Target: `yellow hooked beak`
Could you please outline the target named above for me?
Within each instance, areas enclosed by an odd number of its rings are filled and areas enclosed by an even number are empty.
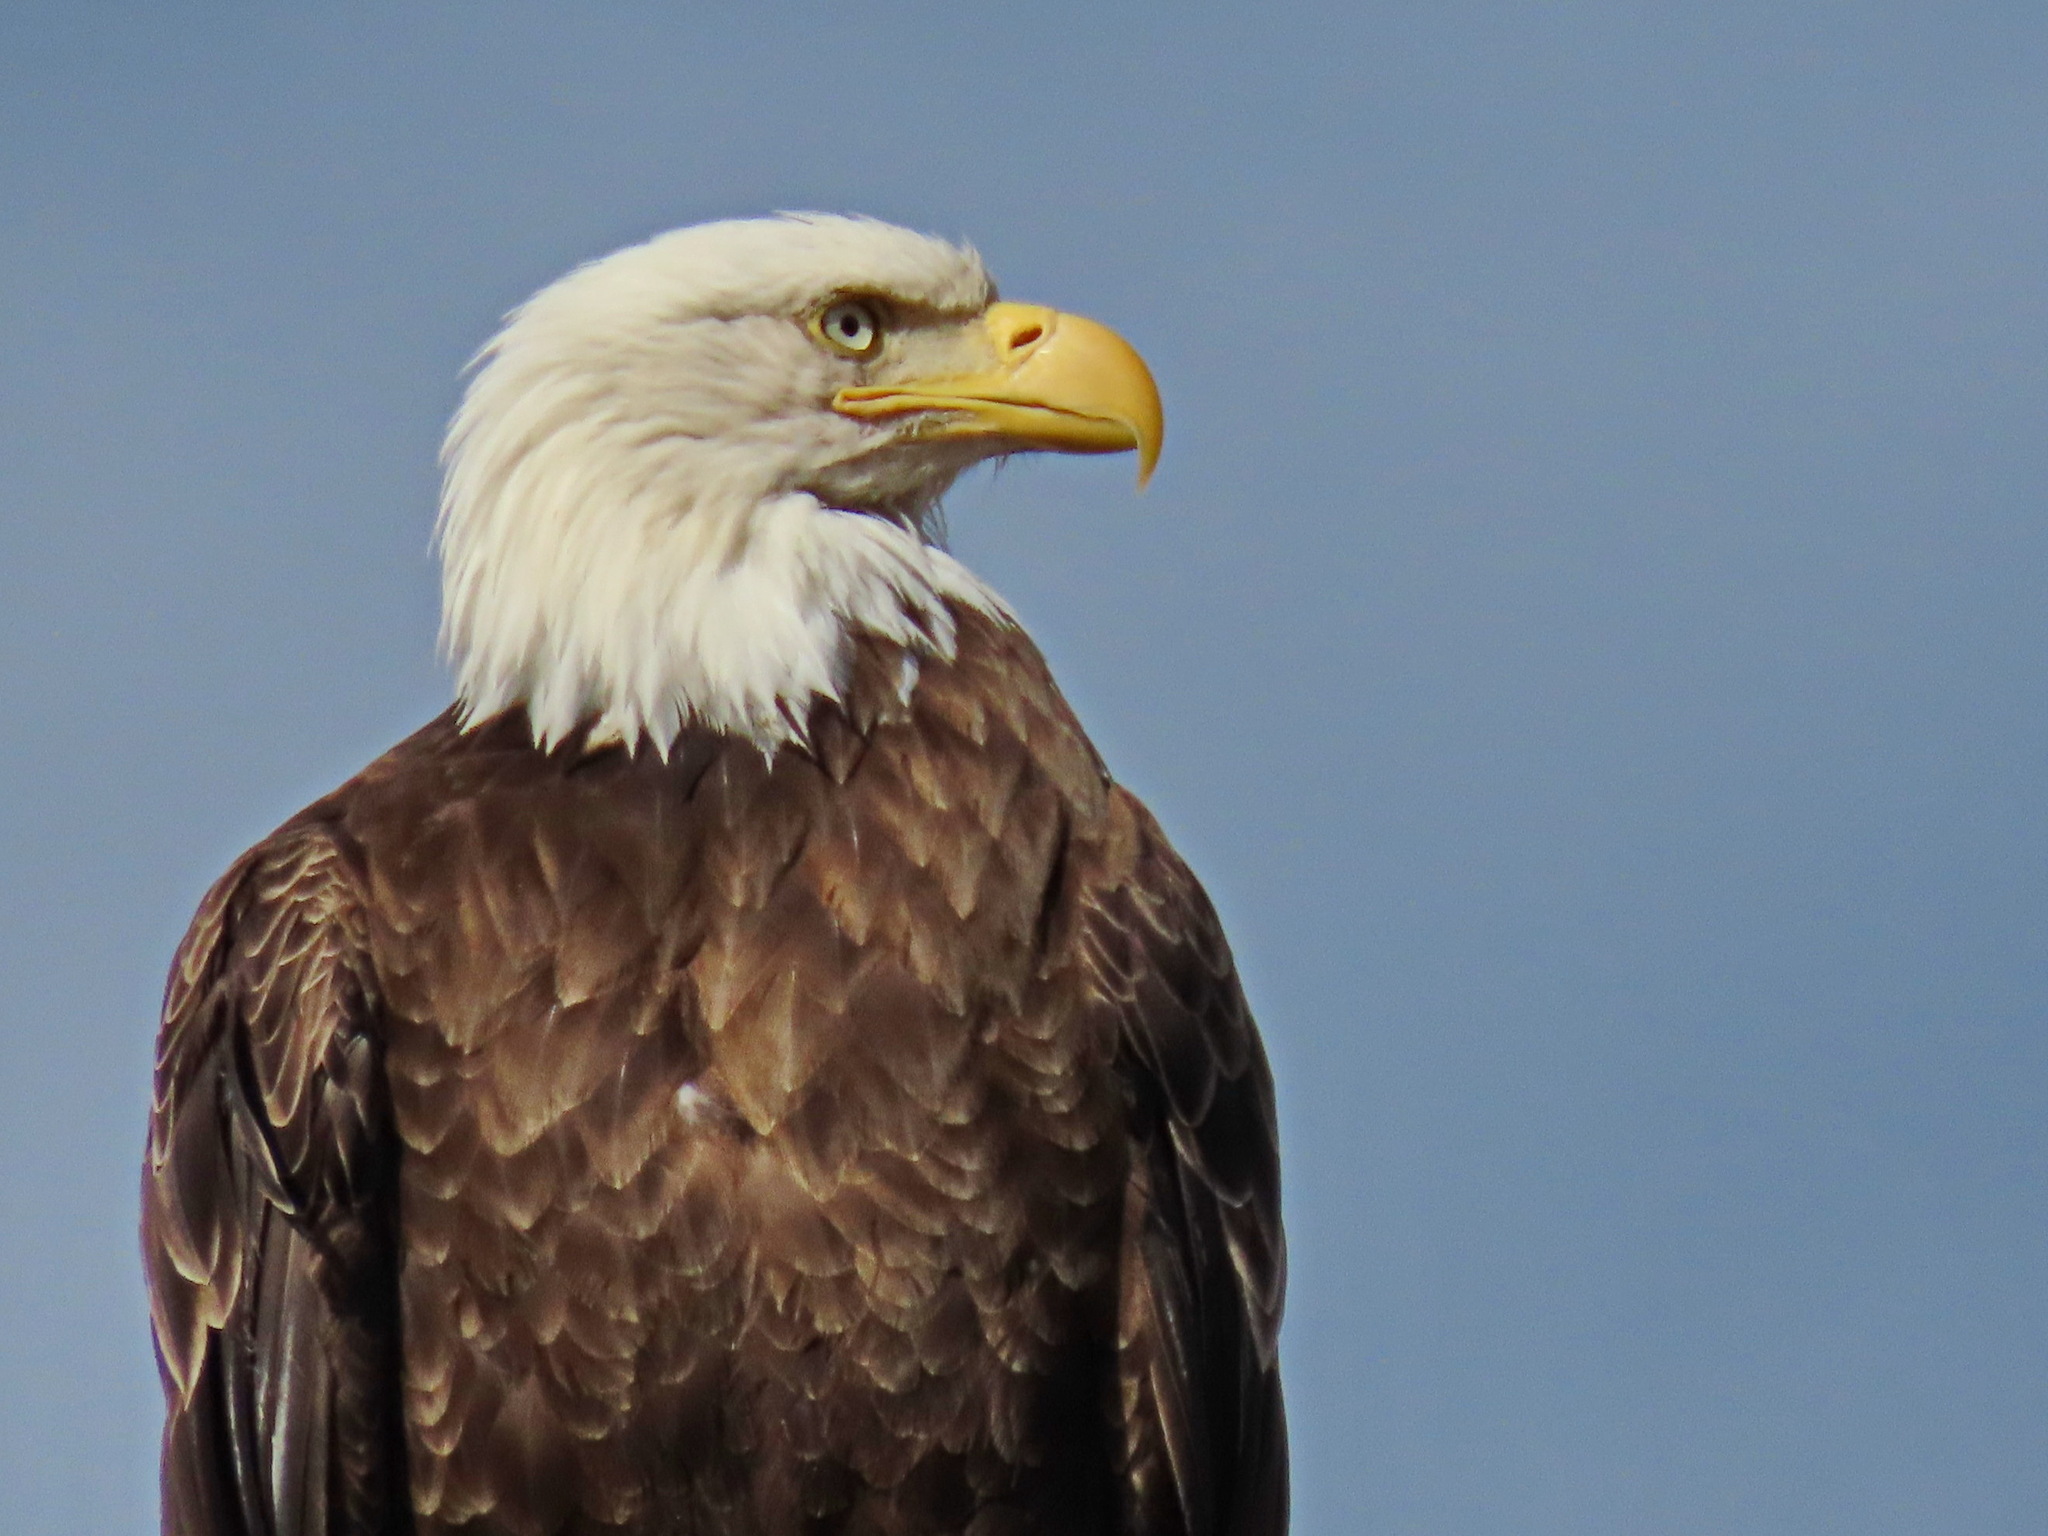
[[[994,350],[990,367],[926,379],[842,388],[831,403],[840,414],[866,421],[932,413],[921,435],[936,437],[985,436],[1020,448],[1076,453],[1138,452],[1140,487],[1150,480],[1163,440],[1163,414],[1156,386],[1143,359],[1120,335],[1095,321],[1043,307],[1004,302],[991,305],[982,318],[986,344]]]

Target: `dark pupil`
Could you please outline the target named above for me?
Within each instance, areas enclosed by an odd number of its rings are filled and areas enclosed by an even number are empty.
[[[841,321],[841,329],[843,336],[849,339],[853,338],[858,332],[859,324],[856,318],[850,314],[844,314]]]

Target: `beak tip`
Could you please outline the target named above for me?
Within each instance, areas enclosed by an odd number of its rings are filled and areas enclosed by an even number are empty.
[[[1145,490],[1154,476],[1161,454],[1162,434],[1156,431],[1149,434],[1137,433],[1139,439],[1136,445],[1138,453],[1137,488],[1141,492]]]

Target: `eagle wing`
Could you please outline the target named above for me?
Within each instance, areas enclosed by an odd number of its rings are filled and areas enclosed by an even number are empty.
[[[1130,1108],[1134,1150],[1125,1213],[1119,1328],[1120,1373],[1131,1528],[1148,1536],[1278,1536],[1288,1524],[1286,1434],[1276,1352],[1285,1278],[1275,1104],[1270,1071],[1216,914],[1202,889],[1140,803],[1117,790],[1104,857],[1083,898],[1083,944],[1097,997],[1118,1016],[1120,1062]]]
[[[156,1345],[168,1403],[163,1445],[163,1528],[167,1536],[324,1536],[388,1530],[404,1491],[394,1240],[395,1161],[374,1019],[377,1003],[358,878],[334,833],[316,822],[287,829],[243,857],[204,899],[172,967],[164,1005],[142,1195],[142,1234]]]

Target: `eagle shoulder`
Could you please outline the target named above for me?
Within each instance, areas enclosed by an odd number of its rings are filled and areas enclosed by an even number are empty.
[[[1280,1218],[1277,1120],[1271,1072],[1217,915],[1201,886],[1138,799],[1118,787],[1084,883],[1080,941],[1096,1005],[1113,1015],[1120,1038],[1120,1067],[1130,1108],[1131,1170],[1126,1199],[1118,1344],[1131,1528],[1200,1536],[1277,1536],[1287,1523],[1286,1435],[1276,1356],[1285,1282],[1285,1250]]]
[[[246,853],[204,897],[170,971],[159,1038],[142,1195],[142,1236],[155,1339],[166,1395],[163,1522],[166,1532],[274,1532],[281,1536],[379,1528],[404,1483],[396,1410],[396,1271],[389,1196],[395,1171],[375,1021],[377,1000],[357,873],[348,849],[328,824],[309,814]]]

